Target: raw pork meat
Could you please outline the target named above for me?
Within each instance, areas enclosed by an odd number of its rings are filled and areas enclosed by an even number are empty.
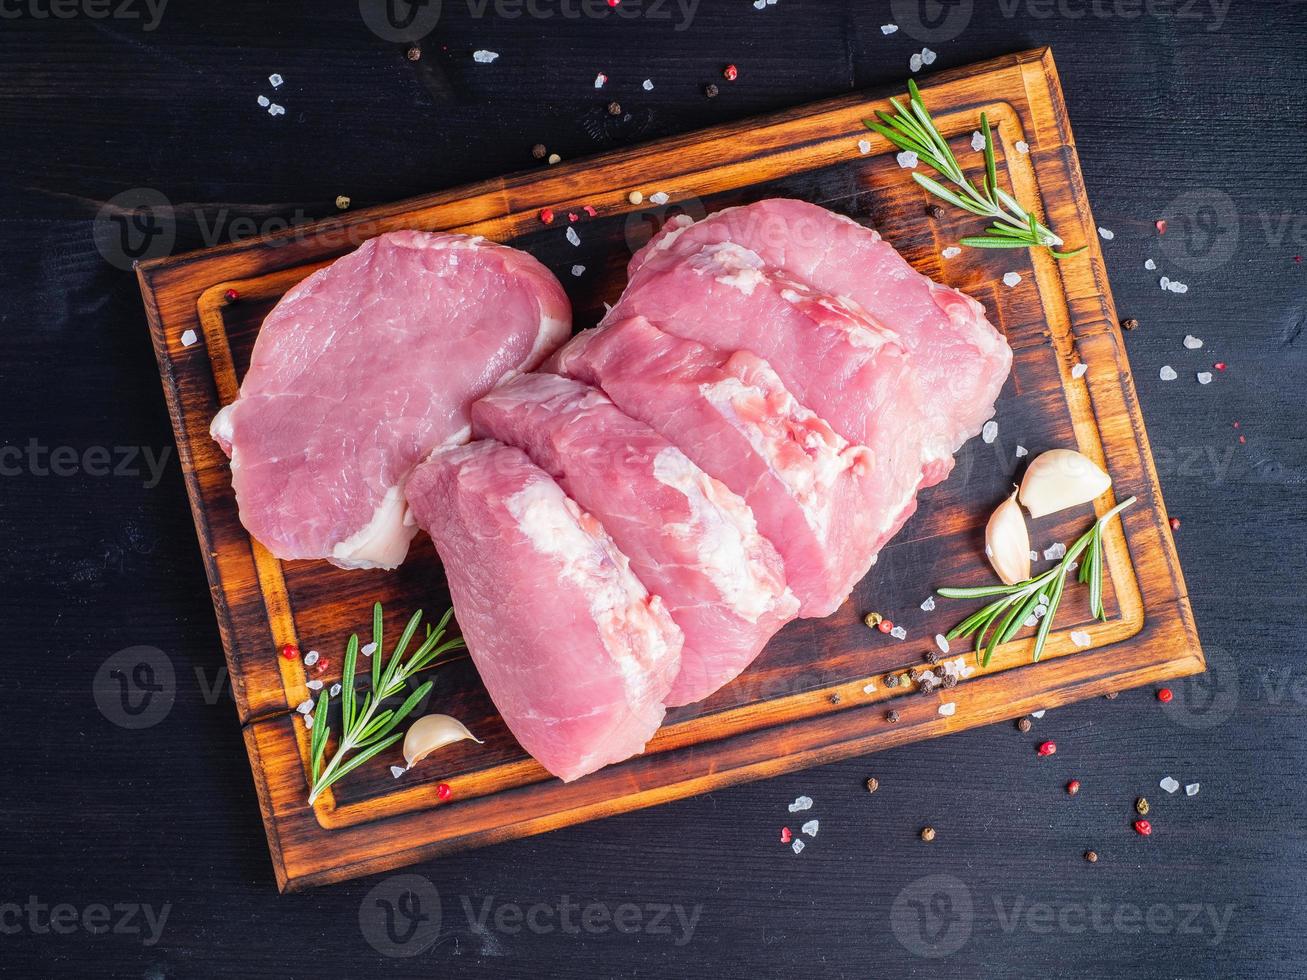
[[[680,672],[665,702],[674,706],[703,699],[737,676],[754,659],[772,635],[798,612],[798,602],[788,589],[781,560],[771,543],[759,534],[752,512],[740,497],[708,475],[649,426],[622,413],[604,394],[580,382],[550,374],[527,374],[498,387],[471,406],[474,438],[489,437],[524,450],[576,503],[600,520],[641,581],[663,601],[685,636]]]
[[[869,555],[874,555],[915,510],[915,495],[923,479],[923,452],[933,421],[933,410],[926,405],[931,393],[921,392],[911,383],[912,365],[894,332],[876,324],[833,297],[810,288],[782,272],[766,268],[756,253],[729,242],[719,242],[652,268],[646,263],[604,322],[640,314],[671,335],[729,350],[746,350],[765,360],[800,404],[814,412],[849,442],[871,448],[877,465],[865,484],[864,509],[879,519],[872,525]]]
[[[837,609],[873,560],[876,528],[885,518],[868,506],[875,466],[871,450],[851,444],[791,395],[767,362],[745,351],[721,351],[665,333],[643,318],[617,321],[576,336],[547,363],[548,368],[597,386],[625,413],[650,425],[699,466],[745,499],[754,513],[759,529],[776,547],[784,561],[789,586],[800,600],[802,617],[826,616]]]
[[[667,266],[714,244],[731,241],[756,253],[767,267],[780,270],[817,290],[837,297],[890,329],[912,358],[911,388],[931,413],[918,429],[924,447],[925,486],[941,481],[952,467],[952,455],[993,413],[993,405],[1011,367],[1012,353],[1005,340],[989,323],[982,306],[966,295],[916,272],[877,232],[819,206],[792,199],[769,199],[747,206],[722,210],[697,223],[682,214],[674,218],[629,262],[630,289]],[[912,421],[901,416],[896,420],[902,425]]]
[[[231,458],[232,479],[244,527],[274,555],[284,559],[324,558],[342,567],[394,567],[402,561],[416,528],[405,523],[404,484],[413,468],[437,446],[467,440],[470,403],[506,376],[533,368],[570,334],[570,305],[558,281],[528,254],[469,236],[401,231],[374,238],[290,290],[263,322],[238,399],[217,414],[210,430]]]
[[[520,450],[488,440],[435,451],[414,473],[407,486],[408,501],[419,524],[430,533],[443,562],[461,630],[478,671],[503,720],[526,751],[551,772],[567,782],[640,752],[664,718],[664,701],[678,670],[682,636],[659,598],[648,593],[597,520],[585,513]]]

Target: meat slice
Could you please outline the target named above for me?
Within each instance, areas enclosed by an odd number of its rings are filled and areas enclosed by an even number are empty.
[[[782,555],[789,585],[800,601],[800,616],[825,616],[837,609],[872,562],[878,527],[886,518],[867,505],[875,469],[871,450],[848,442],[792,395],[766,361],[745,351],[722,351],[672,336],[641,317],[613,322],[574,337],[545,366],[598,387],[625,413],[651,426],[701,468],[743,498],[754,513],[759,529]]]
[[[915,510],[915,494],[923,480],[923,450],[932,437],[933,412],[924,402],[929,393],[919,391],[910,378],[914,369],[895,333],[871,321],[833,297],[814,290],[782,272],[765,267],[757,253],[730,242],[718,242],[671,261],[642,266],[607,319],[611,321],[633,314],[644,316],[669,334],[729,350],[746,350],[765,360],[799,403],[816,414],[848,441],[872,449],[877,465],[863,485],[868,492],[862,507],[879,516],[869,554],[874,554]]]
[[[402,561],[416,528],[405,524],[404,485],[414,467],[436,447],[468,439],[470,403],[507,375],[533,368],[570,334],[570,305],[559,283],[545,267],[523,252],[468,236],[401,231],[374,238],[291,289],[264,320],[238,399],[216,414],[210,432],[229,456],[241,522],[273,555],[285,559],[324,558],[344,568],[394,567]]]
[[[596,388],[552,374],[527,374],[498,387],[472,405],[473,437],[488,437],[524,450],[535,463],[556,479],[565,493],[601,522],[646,588],[661,598],[685,637],[680,671],[665,702],[678,706],[705,698],[738,675],[755,658],[772,635],[798,612],[798,601],[788,589],[781,560],[772,544],[758,532],[753,514],[743,499],[706,473],[649,426],[626,415]]]
[[[664,718],[664,701],[678,670],[682,636],[659,598],[649,594],[597,520],[583,511],[520,450],[488,440],[437,451],[415,471],[407,486],[408,502],[419,525],[430,533],[445,568],[457,619],[476,667],[503,720],[525,750],[552,773],[567,782],[640,752]]]
[[[778,269],[817,290],[838,297],[890,329],[914,362],[908,382],[931,413],[920,429],[925,453],[925,486],[941,481],[952,467],[951,455],[993,414],[993,405],[1010,370],[1012,353],[1004,338],[990,324],[980,303],[917,272],[875,231],[817,205],[790,199],[768,199],[751,205],[723,210],[696,223],[682,214],[672,219],[628,264],[631,286],[708,246],[731,241],[756,253],[767,267]]]

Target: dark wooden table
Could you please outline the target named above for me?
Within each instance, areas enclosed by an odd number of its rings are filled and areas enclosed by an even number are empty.
[[[390,28],[355,4],[179,3],[152,8],[142,0],[6,0],[0,4],[0,598],[5,644],[0,693],[7,743],[0,861],[0,976],[60,976],[887,977],[891,976],[1302,977],[1307,971],[1303,778],[1307,769],[1307,669],[1301,665],[1307,457],[1307,195],[1305,177],[1307,4],[1215,0],[1001,0],[997,3],[686,3],[625,0],[621,17],[602,1],[446,2],[414,62]],[[277,896],[138,294],[121,246],[95,218],[114,196],[170,216],[152,248],[191,249],[331,213],[340,193],[363,206],[530,167],[535,142],[568,157],[905,78],[911,53],[933,47],[937,70],[1044,43],[1054,46],[1096,218],[1116,235],[1105,247],[1119,310],[1140,322],[1126,337],[1211,672],[1176,686],[1168,707],[1143,690],[1048,713],[1027,736],[1007,724],[419,866],[420,881],[389,875],[287,897]],[[111,655],[134,646],[156,647],[158,696],[144,715],[123,715]],[[800,856],[778,843],[788,801],[811,795],[821,833]],[[1138,795],[1153,802],[1150,839],[1130,830]],[[1184,296],[1162,291],[1148,257],[1191,286]],[[1158,788],[1165,775],[1202,787],[1194,798]],[[1058,755],[1037,761],[1033,740],[1056,739]],[[274,118],[255,102],[262,93],[287,110]],[[430,27],[431,5],[415,10],[415,30]],[[472,61],[476,48],[500,53],[493,65]],[[1193,376],[1224,363],[1205,388]]]

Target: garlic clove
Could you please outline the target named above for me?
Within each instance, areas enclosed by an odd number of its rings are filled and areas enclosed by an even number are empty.
[[[994,511],[987,524],[985,533],[986,545],[986,554],[999,577],[1006,585],[1013,585],[1029,579],[1031,575],[1030,542],[1024,516],[1017,500],[1017,490]]]
[[[425,715],[413,723],[406,734],[403,745],[403,753],[407,767],[411,767],[436,750],[458,741],[469,739],[483,745],[461,722],[451,716],[440,714]]]
[[[1056,449],[1045,452],[1030,463],[1021,485],[1019,499],[1035,519],[1080,504],[1090,502],[1106,491],[1111,485],[1111,478],[1092,461],[1076,450]]]

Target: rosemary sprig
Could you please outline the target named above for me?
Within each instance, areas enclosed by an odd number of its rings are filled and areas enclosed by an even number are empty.
[[[1024,209],[1015,198],[998,185],[992,132],[985,113],[979,118],[984,141],[985,172],[981,187],[977,188],[965,174],[946,140],[937,129],[914,80],[909,80],[909,107],[891,97],[894,113],[877,110],[880,123],[864,119],[864,124],[902,150],[911,152],[957,188],[955,192],[929,176],[914,170],[911,177],[930,193],[967,212],[995,221],[982,235],[963,238],[961,244],[969,247],[998,249],[1047,247],[1055,258],[1062,259],[1076,255],[1088,246],[1069,252],[1056,251],[1064,241]]]
[[[312,785],[308,801],[311,806],[325,790],[342,777],[399,741],[405,733],[393,731],[400,723],[429,693],[433,683],[429,679],[411,693],[398,709],[383,708],[381,703],[403,691],[409,678],[434,664],[439,657],[465,645],[461,637],[441,642],[453,611],[447,610],[433,631],[429,625],[424,640],[406,661],[404,655],[422,621],[422,611],[414,612],[389,658],[385,655],[383,643],[382,606],[376,602],[373,612],[373,651],[370,689],[359,704],[355,684],[359,645],[357,633],[351,636],[347,646],[341,682],[342,733],[335,752],[328,762],[325,758],[330,732],[329,714],[330,696],[326,689],[321,693],[314,713],[310,746]]]
[[[1106,522],[1137,501],[1133,495],[1108,511],[1070,547],[1058,565],[1036,576],[1016,584],[966,588],[940,588],[938,594],[950,598],[999,597],[965,619],[945,635],[948,640],[976,635],[975,650],[981,667],[987,666],[995,650],[1014,636],[1033,614],[1039,619],[1033,655],[1034,662],[1039,660],[1073,565],[1080,558],[1078,580],[1089,585],[1091,614],[1097,619],[1106,619],[1102,599],[1102,531]]]

